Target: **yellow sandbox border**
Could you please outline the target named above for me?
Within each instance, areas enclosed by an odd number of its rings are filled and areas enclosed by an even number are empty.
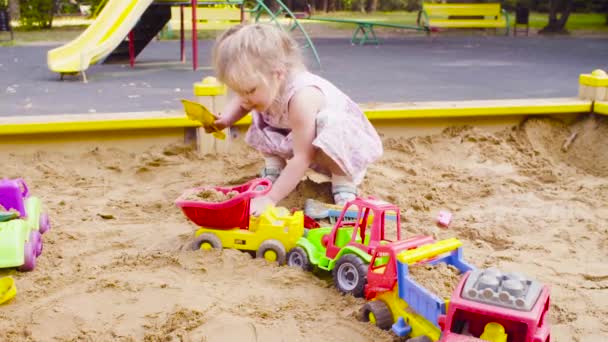
[[[599,114],[608,115],[608,102],[596,101],[594,104],[593,110],[594,112]]]
[[[573,98],[554,98],[550,99],[527,99],[439,102],[422,102],[361,105],[366,115],[371,121],[390,120],[426,119],[469,117],[489,117],[523,115],[565,114],[578,114],[592,111],[593,105],[592,101]],[[183,112],[174,111],[172,112],[140,112],[101,114],[97,113],[68,115],[31,116],[11,117],[0,117],[0,136],[82,132],[133,130],[168,128],[179,128],[198,127],[197,123],[186,118]],[[608,103],[598,103],[595,109],[602,114],[608,114]],[[250,116],[238,121],[237,125],[248,125],[251,121]]]

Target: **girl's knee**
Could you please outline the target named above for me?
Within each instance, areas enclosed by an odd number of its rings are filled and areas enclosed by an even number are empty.
[[[315,155],[314,163],[324,169],[328,170],[331,175],[338,175],[343,176],[348,175],[334,160],[321,150],[317,148]]]

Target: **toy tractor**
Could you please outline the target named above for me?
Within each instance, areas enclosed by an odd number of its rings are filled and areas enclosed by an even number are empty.
[[[371,198],[367,199],[358,198],[347,203],[343,209],[341,214],[333,227],[319,228],[309,231],[307,235],[299,239],[295,247],[287,254],[287,265],[297,267],[310,271],[313,267],[332,272],[335,286],[342,293],[351,294],[356,297],[362,297],[366,286],[368,267],[373,252],[378,246],[390,243],[395,240],[390,240],[386,237],[385,226],[388,217],[394,217],[396,241],[401,239],[400,226],[400,211],[397,206],[383,201]],[[357,215],[354,221],[347,220],[344,215],[351,210],[357,210]]]

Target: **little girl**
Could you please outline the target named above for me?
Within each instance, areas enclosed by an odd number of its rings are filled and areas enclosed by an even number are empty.
[[[356,197],[358,184],[363,180],[368,165],[380,157],[383,151],[380,138],[357,104],[328,81],[307,71],[303,63],[298,46],[289,35],[276,26],[266,24],[236,25],[222,34],[214,45],[213,58],[214,68],[218,78],[237,94],[226,106],[222,115],[214,124],[220,129],[229,127],[248,113],[252,112],[252,124],[246,135],[246,142],[264,155],[265,165],[261,176],[273,181],[272,189],[267,195],[253,200],[251,205],[252,213],[258,214],[270,204],[274,205],[285,197],[296,187],[308,168],[327,175],[331,177],[333,198],[336,204],[341,205]]]

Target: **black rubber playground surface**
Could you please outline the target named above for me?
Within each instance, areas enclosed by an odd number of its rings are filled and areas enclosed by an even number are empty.
[[[313,39],[323,62],[320,70],[311,58],[310,69],[332,81],[359,103],[527,98],[572,97],[577,95],[579,74],[589,72],[597,68],[608,69],[608,38],[469,36],[438,36],[431,38],[421,35],[384,40],[381,46],[352,46],[346,38]],[[209,67],[211,41],[200,41],[199,71],[192,71],[189,48],[187,52],[188,61],[184,64],[179,62],[179,41],[155,41],[150,44],[138,58],[134,70],[127,65],[95,65],[87,71],[89,83],[85,84],[77,78],[60,81],[59,76],[49,71],[46,65],[46,51],[58,45],[0,47],[0,116],[173,110],[180,109],[179,99],[192,97],[192,83],[212,73]]]

